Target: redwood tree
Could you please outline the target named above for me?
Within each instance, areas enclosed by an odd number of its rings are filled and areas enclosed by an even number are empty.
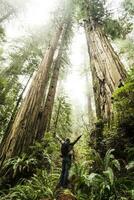
[[[69,16],[66,20],[66,22],[64,25],[61,39],[60,44],[60,45],[57,57],[55,61],[54,62],[52,75],[51,79],[47,96],[46,101],[43,108],[42,112],[40,116],[40,118],[37,123],[37,129],[36,127],[37,133],[37,139],[40,140],[43,138],[44,134],[44,133],[49,127],[52,114],[53,107],[54,103],[55,93],[56,95],[56,89],[58,81],[60,70],[62,66],[63,68],[65,57],[64,59],[65,54],[68,49],[68,46],[70,39],[72,27],[72,18],[70,13]]]
[[[93,81],[93,87],[95,99],[97,117],[102,119],[105,118],[109,119],[111,114],[111,99],[113,91],[117,88],[120,82],[124,82],[124,81],[126,77],[126,71],[119,57],[115,51],[111,44],[111,42],[108,37],[104,32],[104,28],[105,20],[107,17],[107,13],[104,7],[103,0],[88,0],[81,2],[80,0],[81,10],[82,15],[83,13],[84,19],[84,27],[86,35],[87,42],[89,55],[90,57],[90,65],[92,73]]]
[[[25,98],[15,119],[11,130],[3,144],[1,143],[2,148],[0,153],[1,163],[0,162],[1,166],[4,160],[20,154],[21,152],[25,152],[29,149],[29,145],[32,145],[36,137],[35,133],[35,128],[37,120],[40,115],[40,106],[42,102],[43,96],[44,91],[46,87],[46,79],[48,72],[49,69],[53,61],[53,57],[59,41],[63,26],[63,21],[62,21],[53,37],[49,47],[47,50],[43,59],[36,74],[35,76],[34,74],[33,80]]]
[[[118,56],[114,50],[107,37],[102,30],[102,28],[98,25],[93,29],[91,29],[90,25],[86,25],[85,28],[87,40],[89,55],[90,53],[90,63],[93,79],[93,86],[95,98],[96,107],[96,111],[98,118],[102,118],[104,117],[108,118],[110,117],[111,109],[111,98],[114,90],[118,87],[120,80],[124,81],[126,77],[126,73],[125,69]]]

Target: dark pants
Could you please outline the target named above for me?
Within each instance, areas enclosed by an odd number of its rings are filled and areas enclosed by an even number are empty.
[[[64,187],[65,189],[68,185],[68,183],[69,171],[71,167],[71,155],[70,155],[66,157],[63,157],[62,164],[62,170],[60,178],[60,186]]]

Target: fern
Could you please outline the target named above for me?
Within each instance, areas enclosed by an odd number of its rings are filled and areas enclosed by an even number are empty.
[[[59,176],[59,174],[55,173],[56,172],[49,174],[48,175],[47,171],[43,170],[44,171],[38,170],[37,174],[34,175],[31,179],[32,180],[26,181],[24,185],[20,185],[20,184],[13,188],[9,189],[9,194],[7,195],[3,195],[3,197],[1,197],[1,200],[37,200],[43,198],[49,198],[53,200],[54,198],[54,190],[58,180]]]
[[[129,165],[126,165],[126,168],[127,170],[134,169],[134,161],[132,161],[127,164]]]
[[[22,171],[27,170],[27,172],[31,169],[29,168],[37,165],[37,160],[35,158],[29,157],[25,154],[22,154],[20,157],[18,156],[14,158],[9,159],[5,162],[3,166],[3,170],[7,169],[6,170],[8,173],[8,169],[13,169],[13,179],[17,174],[17,172],[24,172]]]

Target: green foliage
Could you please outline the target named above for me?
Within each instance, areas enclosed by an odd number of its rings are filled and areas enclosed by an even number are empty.
[[[106,20],[105,23],[104,29],[105,33],[106,33],[111,36],[112,40],[113,39],[120,37],[120,33],[122,29],[122,28],[118,22],[117,20],[113,20],[109,18],[109,19]]]
[[[9,66],[3,68],[0,75],[1,90],[0,93],[0,132],[2,136],[5,132],[13,112],[21,93],[25,84],[20,82],[20,78],[24,78],[24,82],[31,76],[37,67],[40,61],[42,53],[40,48],[38,48],[37,44],[31,41],[27,44],[23,41],[24,42],[23,46],[14,48],[14,51],[10,53],[9,60]]]
[[[1,25],[0,28],[0,42],[4,40],[5,36],[5,32],[3,27]]]
[[[34,168],[37,164],[37,160],[34,158],[30,156],[29,157],[25,154],[22,154],[22,156],[18,156],[7,160],[4,164],[3,166],[4,170],[6,170],[7,175],[8,173],[8,169],[10,170],[12,169],[13,170],[12,174],[13,172],[12,176],[13,178],[17,175],[19,174],[17,173],[21,173],[25,171],[29,172],[31,168]]]
[[[133,101],[134,97],[134,69],[132,69],[127,81],[124,86],[116,90],[116,91],[113,96],[114,98],[114,104],[117,114],[116,113],[118,120],[118,126],[120,130],[120,132],[124,133],[130,139],[132,143],[134,140],[133,132],[134,122],[134,105]]]
[[[84,163],[81,165],[79,164],[74,166],[73,171],[73,177],[72,181],[74,181],[75,185],[74,189],[77,195],[78,199],[84,200],[82,199],[86,198],[84,199],[100,200],[109,199],[113,200],[118,199],[120,200],[129,198],[132,199],[132,193],[134,185],[133,184],[133,180],[130,178],[126,176],[122,177],[122,175],[120,176],[121,167],[119,161],[115,158],[113,154],[114,150],[113,149],[109,149],[106,153],[104,159],[102,159],[98,153],[94,150],[93,151],[93,156],[94,162],[98,162],[97,168],[98,168],[97,172],[93,172],[89,174],[88,167],[88,165]],[[133,165],[132,163],[131,166]]]
[[[13,109],[15,105],[15,103],[17,99],[18,94],[22,87],[21,86],[21,85],[16,78],[8,77],[4,76],[3,73],[0,76],[1,89],[0,94],[0,134],[3,134],[5,131],[8,123],[12,114]]]
[[[89,145],[90,143],[91,148],[95,149],[98,153],[99,152],[102,157],[104,156],[105,152],[105,144],[103,138],[104,140],[103,132],[104,126],[104,122],[102,120],[98,120],[95,124],[95,128],[91,130],[90,136],[90,140]]]
[[[2,23],[6,20],[7,20],[12,16],[14,16],[14,14],[17,14],[21,12],[26,6],[27,1],[26,0],[20,1],[22,2],[18,1],[20,2],[15,2],[11,3],[10,1],[6,0],[7,1],[3,0],[0,0],[0,6],[1,10],[0,15],[0,23]]]
[[[12,174],[10,177],[10,183],[12,187],[4,192],[4,189],[3,192],[4,194],[1,193],[1,195],[0,199],[4,200],[8,199],[13,200],[24,199],[26,200],[33,199],[37,200],[43,198],[47,198],[54,199],[55,195],[54,193],[56,186],[58,183],[59,175],[60,173],[59,168],[59,164],[58,160],[60,155],[59,154],[59,147],[53,137],[50,133],[46,133],[46,135],[45,139],[41,143],[37,142],[36,141],[35,145],[30,147],[29,153],[30,155],[26,154],[22,154],[22,155],[12,159],[10,159],[6,162],[4,166],[6,174],[5,175],[9,174],[8,175]],[[15,183],[16,184],[11,184],[11,180]],[[11,177],[14,176],[14,180],[13,177]],[[56,170],[53,169],[55,168]],[[7,177],[6,180],[7,182]]]
[[[13,52],[10,53],[10,66],[6,68],[4,73],[8,76],[28,75],[33,74],[38,65],[41,60],[42,53],[41,49],[34,40],[30,40],[30,38],[29,37],[30,42],[26,41],[28,40],[21,42],[22,44],[18,47],[14,48]]]
[[[46,137],[46,139],[39,143],[40,142],[36,142],[35,145],[30,147],[29,152],[30,153],[20,155],[10,159],[6,160],[3,164],[3,166],[1,170],[1,174],[0,176],[2,177],[1,182],[1,188],[7,187],[7,185],[11,185],[11,187],[18,183],[19,183],[20,180],[28,179],[32,177],[35,172],[36,174],[39,169],[42,170],[47,169],[45,170],[49,173],[55,165],[58,167],[58,164],[57,159],[59,158],[59,154],[57,153],[56,152],[58,152],[56,143],[54,141],[53,142],[51,137]],[[56,154],[55,156],[54,151]]]
[[[3,195],[3,197],[1,197],[1,200],[38,200],[42,198],[47,198],[54,199],[54,192],[57,181],[59,177],[59,174],[55,171],[50,174],[48,174],[48,172],[44,170],[38,170],[37,174],[36,174],[28,181],[23,185],[20,184],[13,188],[9,189],[8,193],[7,195]]]
[[[132,162],[128,163],[128,165],[126,165],[126,168],[127,170],[134,169],[134,161],[130,161]]]
[[[114,149],[109,149],[106,153],[104,159],[101,158],[99,153],[93,149],[92,151],[92,155],[91,159],[92,158],[94,162],[93,163],[93,170],[95,171],[96,169],[98,170],[99,168],[99,172],[106,170],[105,171],[109,168],[107,167],[115,168],[119,170],[120,170],[120,164],[118,160],[116,159],[115,158],[113,154],[111,153],[114,152]],[[96,168],[95,170],[94,167]]]
[[[70,181],[74,188],[73,188],[76,193],[83,185],[84,187],[86,182],[87,184],[88,169],[88,167],[89,163],[85,161],[86,162],[80,163],[75,163],[72,168],[71,170],[70,177],[72,178],[70,178],[71,180]]]
[[[89,134],[91,139],[90,143],[96,150],[89,151],[89,147],[86,148],[83,146],[78,149],[82,155],[86,150],[87,152],[86,157],[73,165],[70,176],[70,184],[74,192],[79,200],[86,200],[90,199],[95,200],[119,200],[134,199],[134,186],[132,178],[134,174],[133,172],[134,166],[134,150],[133,146],[134,140],[133,132],[134,122],[134,106],[133,102],[134,96],[134,71],[133,69],[125,85],[117,90],[113,95],[114,99],[116,126],[110,130],[109,129],[110,138],[108,134],[106,138],[103,129],[103,123],[96,124],[96,129],[93,135]],[[50,131],[45,134],[45,139],[41,142],[36,142],[34,146],[30,147],[29,155],[23,154],[14,158],[7,160],[3,169],[8,178],[16,179],[12,185],[18,184],[14,187],[8,189],[5,194],[0,195],[1,200],[36,200],[44,198],[49,199],[55,199],[55,188],[58,182],[61,165],[60,156],[60,147],[52,133],[56,132],[63,138],[72,136],[72,109],[70,103],[64,95],[56,99]],[[26,45],[19,45],[10,54],[9,65],[0,76],[0,130],[2,134],[5,130],[15,104],[22,87],[19,80],[20,76],[30,76],[37,68],[42,56],[42,46],[38,45],[38,41],[30,42],[26,41]],[[126,23],[126,19],[114,20],[110,18],[105,8],[105,1],[101,0],[76,0],[77,6],[76,10],[78,19],[81,19],[88,23],[95,22],[95,24],[104,25],[104,32],[113,39],[119,37],[124,39],[131,30],[131,23]],[[67,53],[68,45],[72,36],[72,32],[69,30],[72,28],[73,20],[68,29],[68,33],[65,40],[65,47],[61,60],[61,66],[64,72],[65,65],[69,65]],[[133,48],[131,40],[122,51],[124,54],[129,48],[131,55],[128,59],[133,58]],[[125,0],[124,7],[130,14],[134,14],[132,10],[133,4],[130,0],[127,6],[125,3],[129,1]],[[113,143],[108,151],[105,153],[104,145],[109,143],[106,140],[112,139]],[[2,41],[4,36],[4,31],[0,26],[0,37]],[[62,18],[60,12],[58,12],[59,18],[57,25]],[[116,144],[121,144],[123,139],[123,148]],[[120,156],[117,155],[117,151],[121,152]],[[83,162],[86,158],[89,161]],[[118,156],[120,159],[120,163],[117,158]],[[112,149],[115,145],[115,151]],[[48,31],[50,35],[53,34]],[[48,45],[48,38],[46,42]],[[113,134],[114,129],[116,133]],[[19,181],[23,179],[21,183]]]
[[[56,132],[62,137],[69,137],[72,132],[72,117],[71,112],[72,114],[72,109],[70,104],[66,97],[64,96],[60,96],[62,97],[59,97],[55,103],[55,107],[54,107],[55,109],[53,115],[52,121],[51,124],[51,128],[52,132]]]
[[[134,105],[133,101],[134,97],[134,70],[132,69],[129,73],[126,81],[123,86],[119,88],[114,92],[113,97],[113,114],[114,118],[112,124],[111,122],[111,127],[105,130],[105,138],[106,146],[109,148],[114,148],[115,150],[114,154],[117,158],[122,160],[121,164],[121,168],[125,171],[125,164],[134,160],[134,147],[133,149],[134,139],[133,131],[134,123]]]
[[[4,105],[6,96],[5,91],[6,86],[7,84],[6,79],[4,79],[1,75],[0,77],[0,105]]]
[[[77,7],[76,11],[76,15],[78,20],[82,20],[88,24],[90,26],[91,24],[91,27],[94,26],[94,29],[98,24],[101,25],[103,27],[105,34],[106,34],[112,38],[112,39],[121,38],[125,39],[127,34],[131,32],[133,28],[133,24],[131,20],[125,15],[126,16],[122,15],[117,21],[117,19],[113,19],[112,20],[113,16],[111,16],[110,12],[107,11],[104,0],[100,0],[80,1],[79,0],[75,2]]]
[[[112,41],[113,40],[117,38],[120,38],[125,39],[127,34],[131,32],[132,30],[132,25],[134,25],[130,22],[128,20],[126,17],[123,17],[118,20],[112,19],[111,17],[107,17],[104,21],[104,32],[111,37]]]
[[[0,61],[1,63],[0,64],[2,65],[2,61],[4,61],[3,52],[4,52],[4,48],[3,47],[6,41],[5,40],[6,35],[5,34],[5,30],[0,24]],[[0,68],[0,73],[1,71],[1,66]]]
[[[92,18],[92,19],[95,23],[102,24],[103,21],[105,16],[107,15],[107,12],[105,8],[104,9],[105,1],[103,0],[89,0],[91,1],[85,0],[77,0],[75,1],[76,3],[77,8],[76,10],[77,14],[77,18],[78,20],[83,19],[88,21],[89,22],[90,22],[90,18]]]
[[[53,140],[53,135],[49,132],[45,134],[45,138],[40,142],[35,142],[35,145],[30,147],[32,156],[35,158],[36,158],[37,162],[37,168],[42,169],[48,169],[46,170],[50,171],[52,165],[53,167],[54,165],[57,160],[58,156],[59,156],[58,151],[57,142],[56,144],[54,138]],[[56,154],[58,155],[53,155],[54,152],[58,153]]]
[[[90,16],[91,16],[94,21],[100,24],[102,23],[103,19],[106,15],[106,9],[104,8],[105,2],[105,0],[90,0],[89,3],[89,7],[88,11]]]
[[[129,143],[127,147],[126,145],[125,152],[126,153],[127,153],[128,160],[130,161],[134,159],[134,148],[132,144],[132,146],[130,145],[129,147]]]
[[[134,15],[134,1],[132,0],[124,0],[122,4],[122,5],[126,12],[127,12],[131,15]]]
[[[130,68],[134,68],[134,62],[133,58],[134,52],[134,43],[133,39],[129,39],[131,38],[124,40],[116,40],[116,44],[118,45],[120,49],[120,53],[124,56],[125,56],[125,57],[127,60],[128,64]]]

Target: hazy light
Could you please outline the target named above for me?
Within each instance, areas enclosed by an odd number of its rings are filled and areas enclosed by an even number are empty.
[[[31,25],[39,25],[44,24],[49,20],[51,13],[54,9],[56,5],[57,0],[31,0],[30,2],[28,11],[26,15],[26,23],[30,24]]]
[[[11,21],[7,22],[6,27],[6,31],[7,37],[12,39],[19,37],[25,36],[26,35],[28,31],[26,30],[29,28],[35,28],[38,26],[40,26],[46,24],[50,18],[51,15],[55,8],[57,4],[56,4],[58,0],[29,0],[26,7],[20,14],[17,14],[17,19],[16,16]]]
[[[78,32],[77,30],[72,43],[71,52],[72,52],[70,57],[71,63],[71,67],[70,72],[67,77],[64,84],[65,89],[73,104],[77,106],[81,107],[82,110],[85,109],[86,104],[87,106],[86,90],[86,86],[85,77],[81,75],[84,69],[84,56],[82,52],[83,52],[83,44],[84,46],[86,45],[86,41],[83,29],[80,29]]]

